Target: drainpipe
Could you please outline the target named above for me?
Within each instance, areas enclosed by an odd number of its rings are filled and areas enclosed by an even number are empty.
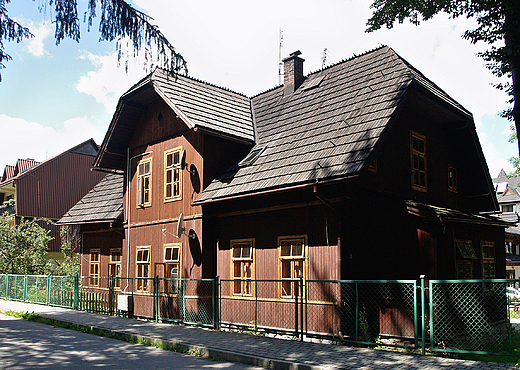
[[[129,147],[127,147],[127,169],[126,173],[127,181],[127,194],[126,198],[127,210],[127,253],[127,283],[124,292],[126,293],[129,284],[129,280],[130,276],[129,277],[130,254],[130,236],[131,222],[130,218],[131,214],[130,209],[131,184],[130,174],[131,166],[131,161],[136,158],[142,156],[153,153],[153,151],[150,151],[143,153],[138,154],[130,158],[130,154]]]

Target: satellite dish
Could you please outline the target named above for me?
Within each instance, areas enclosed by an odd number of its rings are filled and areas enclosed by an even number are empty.
[[[176,234],[175,236],[179,239],[185,230],[185,229],[183,226],[183,213],[181,213],[179,217],[177,227]]]

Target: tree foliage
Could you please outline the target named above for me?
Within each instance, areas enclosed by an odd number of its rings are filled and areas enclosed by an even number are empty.
[[[514,121],[516,132],[520,132],[520,107],[518,103],[520,95],[520,0],[515,0],[374,0],[371,6],[374,11],[372,16],[367,23],[367,31],[372,32],[384,26],[391,29],[395,22],[403,23],[407,19],[413,24],[418,25],[423,21],[430,19],[440,12],[446,13],[453,18],[463,16],[476,19],[478,27],[472,30],[468,30],[461,36],[473,43],[481,41],[489,44],[488,50],[478,54],[487,62],[486,66],[498,77],[507,76],[509,81],[504,84],[495,84],[497,88],[504,90],[509,94],[511,107],[502,112],[502,116]],[[520,141],[518,145],[520,153]]]
[[[45,274],[47,271],[47,261],[46,257],[48,244],[52,238],[48,231],[39,226],[34,220],[22,219],[19,224],[15,224],[14,215],[6,213],[0,217],[0,273],[19,274]]]
[[[80,239],[77,232],[67,227],[63,227],[59,230],[62,241],[61,250],[64,256],[63,261],[51,260],[47,258],[48,244],[52,239],[49,233],[49,231],[38,225],[37,219],[22,219],[16,224],[14,215],[7,213],[0,215],[0,274],[58,275],[65,276],[73,276],[79,273],[79,254],[77,252]],[[47,222],[52,223],[48,219]]]
[[[123,0],[88,0],[83,19],[88,25],[89,32],[99,12],[99,23],[100,41],[112,41],[117,40],[116,47],[120,63],[123,60],[127,68],[129,59],[143,53],[147,69],[151,70],[155,65],[169,70],[172,74],[179,73],[187,73],[187,64],[182,55],[177,52],[157,26],[152,24],[153,18],[137,10]],[[40,0],[44,3],[39,6],[40,11],[45,12],[48,7],[52,22],[55,26],[55,38],[57,46],[66,37],[79,43],[81,35],[81,24],[76,0]],[[8,16],[7,6],[12,0],[0,0],[0,69],[5,68],[4,63],[13,59],[5,50],[4,41],[19,43],[25,39],[33,37],[29,29]],[[122,40],[129,40],[133,53],[127,53]]]

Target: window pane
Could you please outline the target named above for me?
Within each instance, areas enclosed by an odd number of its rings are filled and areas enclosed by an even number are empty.
[[[168,167],[172,166],[173,162],[172,161],[173,157],[171,153],[170,153],[166,155],[166,166]]]
[[[173,153],[173,163],[176,165],[178,165],[180,161],[180,151],[177,151]]]
[[[282,261],[282,278],[284,279],[291,278],[291,262],[289,261]]]
[[[172,247],[171,259],[175,261],[178,261],[179,259],[179,248],[174,247],[173,249]]]
[[[246,245],[242,247],[242,258],[250,258],[251,256],[251,248],[248,246]]]
[[[234,278],[241,278],[241,264],[239,262],[235,262],[234,265]]]
[[[282,296],[290,296],[292,295],[292,291],[293,281],[282,281],[282,293],[281,291]]]
[[[286,242],[282,242],[281,249],[281,256],[291,256],[291,246],[290,244]]]
[[[173,259],[171,257],[172,248],[169,248],[169,247],[165,249],[165,260],[169,260]]]
[[[244,262],[244,278],[249,278],[249,280],[252,276],[252,273],[251,264],[246,262],[245,264]]]
[[[293,251],[292,255],[298,257],[302,257],[303,255],[303,245],[300,243],[296,243],[293,247]]]
[[[233,248],[233,258],[240,258],[241,256],[241,250],[240,246],[238,246]]]
[[[299,260],[295,261],[294,262],[294,278],[298,278],[301,276],[303,276],[303,261]]]

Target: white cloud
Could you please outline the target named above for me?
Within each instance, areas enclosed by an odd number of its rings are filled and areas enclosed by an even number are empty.
[[[108,55],[96,55],[84,50],[79,58],[89,60],[95,69],[81,76],[76,86],[77,90],[94,97],[97,102],[103,104],[109,113],[114,111],[118,100],[121,95],[140,79],[144,76],[144,72],[138,63],[131,63],[127,71],[123,66],[118,66],[117,54],[113,53]]]
[[[36,122],[28,122],[20,118],[10,117],[4,114],[0,114],[0,124],[3,139],[0,148],[0,173],[2,173],[6,164],[15,165],[17,158],[30,158],[40,161],[60,153],[88,139],[93,138],[97,144],[101,144],[104,134],[96,128],[85,118],[73,118],[64,122],[62,127],[57,129],[50,127],[44,126]]]
[[[37,57],[41,57],[48,54],[44,46],[44,40],[52,34],[52,30],[51,26],[49,22],[43,22],[36,24],[33,22],[29,22],[28,27],[34,36],[35,37],[25,40],[25,47],[26,51],[33,55]]]

